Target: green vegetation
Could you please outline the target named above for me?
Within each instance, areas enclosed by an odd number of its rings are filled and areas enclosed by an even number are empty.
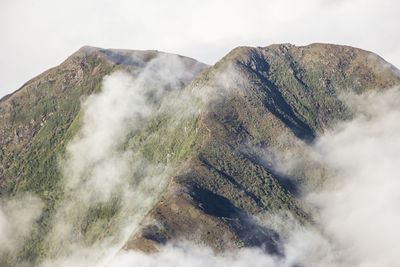
[[[192,227],[197,228],[206,233],[213,233],[211,238],[209,234],[203,237],[203,241],[219,251],[229,244],[214,241],[230,238],[237,246],[261,244],[245,241],[253,235],[244,227],[239,227],[231,222],[241,220],[225,212],[219,213],[204,207],[217,207],[221,200],[227,208],[252,215],[262,214],[267,211],[274,213],[289,212],[299,221],[304,223],[312,222],[308,210],[300,200],[299,195],[304,187],[314,188],[322,183],[329,171],[307,157],[307,153],[301,148],[300,142],[312,143],[316,137],[328,129],[338,121],[351,118],[352,114],[340,98],[341,94],[350,91],[358,93],[375,88],[387,88],[400,82],[399,77],[393,72],[384,73],[385,78],[376,74],[380,68],[378,63],[368,64],[364,61],[372,54],[365,51],[339,46],[318,44],[305,47],[296,47],[288,45],[277,45],[264,48],[238,47],[212,67],[196,77],[188,88],[194,92],[214,88],[210,93],[209,102],[204,105],[196,130],[202,137],[195,142],[198,152],[194,153],[189,162],[173,181],[183,187],[178,199],[171,197],[172,193],[163,199],[163,205],[156,206],[154,212],[149,216],[163,224],[166,234],[155,233],[154,236],[163,235],[193,239]],[[271,160],[276,152],[302,155],[303,162],[285,175],[276,171]],[[183,206],[187,205],[185,199],[193,200],[192,208],[204,212],[201,219],[193,220],[191,212],[182,212],[176,217],[174,212],[178,203]],[[145,154],[151,158],[163,154],[152,142]],[[168,124],[163,124],[163,118],[158,118],[151,127],[168,128]],[[128,247],[141,247],[139,235],[128,243]],[[216,225],[225,225],[224,234],[215,233]],[[208,193],[209,197],[197,198],[197,190]],[[208,222],[208,215],[212,215],[217,222]],[[255,232],[263,227],[253,224]],[[264,241],[268,243],[269,237],[261,235]],[[320,175],[309,176],[311,170]]]
[[[132,162],[139,159],[154,165],[172,168],[173,183],[147,216],[158,221],[164,228],[153,235],[171,238],[181,236],[204,242],[217,249],[222,249],[229,245],[221,241],[229,239],[238,246],[261,244],[248,237],[250,229],[240,224],[251,216],[267,212],[290,212],[301,222],[306,223],[312,221],[299,197],[302,187],[318,185],[327,171],[311,162],[305,162],[291,171],[290,177],[275,170],[265,153],[288,152],[304,153],[298,145],[299,141],[310,143],[337,121],[349,119],[352,115],[339,96],[348,91],[359,93],[376,88],[387,88],[400,83],[400,78],[390,69],[383,73],[379,61],[369,62],[369,52],[347,47],[317,44],[304,47],[277,45],[264,48],[237,47],[219,62],[196,77],[188,87],[177,93],[168,93],[157,104],[157,110],[147,119],[139,122],[122,142],[121,151],[132,151]],[[10,266],[21,260],[36,264],[43,258],[56,255],[58,247],[48,242],[47,234],[51,231],[56,210],[66,196],[58,163],[65,155],[66,146],[80,129],[83,116],[81,104],[87,96],[100,91],[103,77],[121,68],[135,75],[140,72],[139,67],[117,64],[98,52],[85,53],[81,51],[72,56],[59,66],[46,72],[30,81],[20,90],[0,103],[0,197],[7,197],[30,192],[40,197],[44,204],[42,215],[17,255],[6,253],[0,256],[0,266]],[[74,230],[78,242],[88,246],[117,232],[121,213],[126,212],[117,191],[109,201],[90,206],[85,214],[79,214]],[[198,100],[195,95],[205,89],[213,88],[209,101]],[[309,167],[321,170],[321,177],[313,180],[307,176]],[[138,242],[137,248],[141,249],[140,237],[151,240],[151,233],[144,237],[139,234],[129,242]],[[267,238],[265,229],[253,222],[252,228],[260,230],[261,236]],[[133,175],[144,176],[147,170],[132,168]],[[180,98],[188,96],[189,103],[178,105]],[[207,234],[193,237],[196,229]],[[226,81],[230,82],[227,88],[223,88]],[[232,84],[238,79],[240,84]]]
[[[132,67],[112,64],[97,53],[84,56],[74,55],[57,68],[48,71],[33,80],[22,89],[0,104],[1,115],[0,119],[3,123],[1,143],[1,188],[0,195],[4,197],[30,192],[40,197],[45,205],[40,218],[18,254],[8,254],[0,255],[0,265],[9,266],[21,261],[26,261],[36,264],[43,258],[56,256],[60,248],[56,243],[50,244],[47,236],[53,227],[54,215],[65,198],[64,184],[58,163],[65,153],[66,147],[78,131],[82,122],[83,111],[80,106],[85,97],[100,91],[104,76],[125,67],[130,72]],[[135,151],[134,157],[144,158],[151,163],[175,164],[178,160],[183,161],[189,156],[195,144],[197,118],[193,117],[177,122],[172,114],[164,113],[156,115],[138,131],[134,131],[128,136],[124,150]],[[110,201],[90,206],[85,216],[77,218],[74,233],[84,245],[90,245],[119,231],[118,222],[122,206],[120,197],[116,194]]]
[[[59,67],[51,70],[34,79],[23,88],[0,105],[2,128],[2,150],[4,154],[1,164],[7,168],[2,169],[1,176],[2,183],[0,195],[5,196],[15,195],[25,192],[31,192],[40,197],[45,205],[40,219],[19,255],[12,255],[14,257],[34,262],[39,258],[45,255],[46,251],[43,242],[45,236],[51,227],[51,220],[58,203],[63,197],[64,192],[61,183],[61,176],[58,166],[59,157],[65,152],[65,146],[77,130],[76,124],[79,118],[80,102],[82,98],[100,90],[102,78],[113,70],[113,65],[104,64],[101,59],[95,56],[86,58],[72,57]],[[84,73],[80,79],[75,78],[78,71],[77,66],[82,66]],[[98,72],[93,76],[91,70],[97,67]]]

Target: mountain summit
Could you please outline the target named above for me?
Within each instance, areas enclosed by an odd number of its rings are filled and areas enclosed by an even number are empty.
[[[25,202],[27,194],[39,202],[37,214],[31,216],[29,230],[7,239],[13,246],[0,250],[0,263],[5,266],[20,263],[38,264],[60,260],[83,249],[92,248],[97,252],[94,261],[109,253],[104,247],[155,252],[168,243],[183,240],[205,245],[218,252],[245,247],[257,247],[272,255],[281,255],[284,232],[260,221],[259,217],[268,214],[284,214],[302,225],[314,224],[313,209],[302,197],[305,193],[319,190],[331,171],[308,155],[306,148],[336,125],[355,118],[355,110],[347,101],[348,96],[385,91],[400,85],[400,71],[373,53],[348,46],[317,44],[297,47],[288,43],[262,47],[237,47],[213,66],[208,66],[189,58],[155,51],[136,51],[83,47],[60,65],[47,71],[24,84],[19,90],[0,99],[0,193],[2,198]],[[287,162],[294,158],[298,164],[289,168]]]

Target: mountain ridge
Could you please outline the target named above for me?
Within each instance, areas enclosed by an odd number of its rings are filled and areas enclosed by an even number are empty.
[[[269,94],[273,95],[272,99],[267,96],[265,106],[269,113],[280,121],[274,125],[275,129],[279,124],[283,125],[281,127],[288,129],[299,139],[308,142],[312,142],[318,132],[321,133],[329,127],[328,125],[333,118],[338,117],[342,119],[346,119],[350,118],[350,114],[346,114],[346,109],[337,98],[332,98],[329,94],[329,90],[333,88],[326,88],[327,92],[322,99],[327,99],[331,98],[333,102],[326,103],[326,105],[333,105],[332,110],[325,108],[328,112],[324,114],[317,111],[319,107],[314,107],[312,102],[308,103],[302,102],[300,108],[297,104],[299,110],[308,105],[310,108],[308,109],[311,114],[306,117],[306,113],[296,111],[296,106],[295,102],[290,103],[285,101],[285,96],[278,94],[272,93],[285,86],[287,88],[293,87],[293,83],[297,86],[301,87],[305,90],[311,91],[312,86],[317,92],[320,87],[320,84],[313,84],[313,80],[306,76],[307,81],[302,81],[301,78],[297,77],[297,72],[293,70],[296,66],[282,62],[276,65],[278,69],[284,65],[288,65],[287,73],[291,73],[293,77],[292,80],[288,80],[288,84],[275,85],[274,82],[269,79],[263,80],[265,74],[261,73],[257,73],[260,69],[262,73],[271,67],[264,63],[272,60],[265,60],[266,55],[270,57],[280,53],[287,53],[291,48],[295,49],[311,50],[330,49],[334,51],[336,49],[344,50],[345,54],[342,61],[347,59],[348,58],[357,57],[356,53],[361,53],[360,58],[366,62],[370,60],[374,63],[371,68],[368,66],[367,70],[361,72],[361,76],[369,77],[370,74],[375,72],[374,68],[380,69],[381,64],[386,64],[386,61],[378,62],[374,61],[382,59],[371,59],[365,58],[365,55],[372,55],[370,52],[349,47],[346,47],[317,44],[298,48],[293,46],[283,45],[275,45],[260,49],[256,48],[242,47],[237,48],[232,51],[213,67],[218,70],[224,63],[224,61],[237,62],[242,72],[250,70],[249,78],[255,72],[256,83],[261,83],[260,89],[265,88],[270,88]],[[225,164],[232,160],[223,156],[232,152],[222,154],[214,159],[217,161],[211,162],[206,158],[210,156],[210,152],[226,146],[220,143],[218,144],[203,150],[207,157],[199,156],[199,157],[194,164],[197,165],[196,170],[192,175],[197,176],[205,170],[199,171],[199,166],[205,166],[208,171],[212,170],[214,173],[207,173],[214,181],[218,180],[221,185],[225,183],[224,180],[229,181],[233,186],[233,188],[226,191],[222,190],[215,188],[213,189],[206,185],[206,191],[202,191],[211,199],[215,198],[215,202],[222,201],[228,201],[226,205],[231,205],[233,210],[239,208],[240,212],[250,212],[250,214],[254,213],[259,205],[263,206],[262,202],[260,197],[266,194],[254,191],[246,192],[247,188],[251,187],[251,181],[258,183],[253,177],[264,177],[263,180],[269,180],[268,175],[272,175],[272,185],[276,187],[272,192],[281,192],[282,196],[285,201],[276,200],[279,206],[283,204],[284,206],[290,203],[290,199],[291,193],[287,191],[284,193],[288,188],[294,188],[290,183],[291,179],[287,180],[281,184],[277,183],[277,181],[285,181],[284,177],[276,177],[280,175],[256,161],[257,155],[253,157],[244,154],[240,152],[235,161],[242,160],[246,160],[238,166],[253,166],[257,169],[258,168],[264,169],[267,174],[256,173],[251,172],[246,175],[237,168],[233,173],[229,166],[223,167],[218,161],[227,161]],[[203,240],[210,240],[210,237],[204,235],[200,237],[193,236],[192,231],[193,228],[200,227],[206,233],[213,233],[213,236],[222,241],[219,242],[225,245],[230,242],[226,238],[227,233],[231,232],[233,235],[230,240],[236,240],[240,246],[245,245],[245,246],[258,244],[259,247],[265,241],[273,252],[274,251],[273,244],[271,249],[270,237],[257,232],[258,240],[253,234],[255,233],[248,233],[246,229],[235,229],[235,226],[227,224],[226,228],[220,231],[224,233],[225,237],[218,236],[215,229],[215,222],[213,223],[209,222],[209,224],[214,225],[211,228],[206,226],[198,226],[197,216],[195,220],[191,220],[193,210],[186,215],[179,214],[179,216],[175,216],[172,214],[176,214],[176,203],[172,203],[169,211],[166,202],[172,202],[173,196],[168,196],[167,200],[163,200],[163,206],[165,207],[157,206],[153,210],[149,217],[154,216],[154,221],[167,221],[166,226],[163,226],[167,233],[163,235],[163,230],[156,226],[152,227],[144,227],[144,234],[136,233],[131,241],[130,240],[125,248],[141,248],[141,244],[145,244],[145,250],[149,250],[150,244],[148,243],[156,243],[165,239],[172,238],[179,236],[183,236],[198,243],[198,239]],[[358,91],[376,88],[389,88],[399,83],[399,76],[395,73],[389,73],[388,77],[384,77],[385,82],[383,85],[380,80],[367,79],[374,81],[370,82],[365,78],[361,79],[366,83],[354,85],[354,78],[349,77],[347,82],[352,86],[352,90]],[[234,109],[227,112],[231,104],[226,100],[232,95],[229,95],[221,100],[223,106],[218,107],[213,116],[223,121],[226,126],[231,121],[237,121],[241,119],[237,117],[237,115],[232,118],[232,113],[234,114],[238,104],[245,99],[238,101],[235,100]],[[184,210],[189,210],[194,209],[198,212],[202,210],[206,214],[202,216],[207,217],[207,210],[201,209],[198,205],[209,206],[213,206],[209,203],[204,203],[208,199],[200,198],[199,203],[190,199],[196,199],[196,196],[190,193],[186,193],[190,196],[182,196],[181,199],[188,199],[190,204],[183,201],[181,210],[185,214]],[[234,195],[240,195],[241,190],[247,197],[248,201],[255,201],[255,204],[251,204],[249,205],[235,201],[233,203],[229,201],[233,200],[229,195],[229,190],[239,190]],[[184,184],[188,182],[184,182],[182,191],[186,192],[197,191],[190,186],[187,190]],[[216,245],[209,241],[205,242],[210,246],[219,249],[223,249],[223,246]],[[288,209],[295,214],[296,207],[295,200]],[[212,125],[204,128],[215,130],[219,128],[212,121]],[[213,76],[213,69],[207,69],[201,76],[209,74]],[[316,114],[320,114],[320,119],[314,125],[313,118],[318,117]],[[182,229],[181,225],[185,226],[188,222],[192,227]],[[240,218],[235,215],[225,215],[228,216],[235,216],[231,218],[235,220],[240,220]],[[264,206],[264,210],[272,210],[268,203],[267,206]],[[341,64],[346,67],[346,63],[342,63],[338,60],[336,64],[340,66]],[[345,76],[341,81],[340,76],[337,80],[338,84],[347,78]],[[223,138],[219,137],[218,139],[229,140],[229,134]],[[356,62],[357,65],[362,66],[357,68],[361,68],[365,62]],[[201,178],[193,178],[196,180],[207,180],[207,178],[203,177]],[[199,82],[196,77],[193,82],[198,86]],[[245,179],[238,177],[238,173],[242,173]],[[300,211],[301,216],[305,218],[308,216]],[[271,194],[271,189],[265,189],[265,192],[269,192],[267,194]],[[265,145],[268,141],[264,139],[261,143]],[[233,126],[232,130],[237,131],[237,126]],[[339,51],[339,56],[343,56],[343,51]],[[230,147],[240,146],[240,142]],[[253,223],[253,228],[257,229],[257,225]],[[242,237],[249,239],[239,241]],[[291,59],[289,58],[290,63],[296,63]],[[302,92],[299,90],[294,90],[291,92]],[[266,204],[270,201],[274,202],[274,200],[266,200]],[[218,176],[224,177],[221,181],[221,178],[217,179]],[[235,149],[228,149],[228,151],[235,151]],[[200,78],[209,81],[209,78]],[[225,216],[220,217],[220,219],[224,220]],[[352,62],[347,60],[349,66]],[[208,87],[205,85],[200,85],[200,87]],[[283,81],[282,76],[278,81]],[[279,243],[274,245],[279,248]],[[350,53],[350,55],[346,57],[346,53]],[[205,121],[204,117],[199,121]],[[269,132],[265,128],[263,132]],[[266,228],[262,231],[268,232]],[[317,98],[317,105],[320,100]],[[261,102],[257,107],[262,106]],[[346,69],[345,73],[350,73]],[[324,87],[329,87],[329,83]],[[259,124],[259,122],[254,122],[254,124]],[[176,228],[173,230],[167,230],[172,228]],[[246,242],[241,245],[239,244],[242,242]],[[240,127],[238,132],[242,131]],[[250,133],[247,130],[245,134]],[[294,99],[296,102],[296,94]],[[297,99],[301,99],[300,95]],[[214,105],[222,105],[217,103]],[[204,188],[204,184],[200,188]],[[289,196],[289,200],[285,198]],[[246,95],[246,93],[240,92],[241,93]],[[251,95],[246,96],[251,98]],[[312,109],[317,110],[312,112]],[[174,233],[175,230],[179,233]],[[217,197],[224,197],[220,199]],[[311,71],[307,70],[306,73]],[[335,113],[332,115],[332,111]],[[309,118],[307,123],[307,117]],[[207,119],[209,122],[210,118]],[[274,142],[279,143],[279,141]],[[187,219],[185,220],[185,215]]]
[[[47,241],[43,238],[50,230],[54,213],[64,196],[61,174],[57,167],[60,155],[65,154],[67,146],[79,132],[86,112],[81,105],[92,95],[99,95],[103,89],[103,78],[119,71],[132,75],[134,83],[145,69],[150,71],[143,84],[152,88],[151,78],[167,67],[172,71],[160,78],[166,79],[163,90],[145,96],[145,104],[150,106],[152,112],[131,129],[121,146],[149,162],[169,166],[175,170],[168,180],[168,186],[124,245],[123,249],[136,249],[148,252],[156,251],[164,244],[181,238],[209,246],[217,251],[245,247],[262,247],[268,253],[281,255],[280,233],[259,223],[254,217],[265,212],[277,213],[289,212],[302,224],[312,223],[310,212],[301,199],[301,190],[316,188],[323,180],[322,168],[305,159],[304,165],[290,173],[283,173],[273,167],[275,154],[291,151],[303,155],[298,142],[310,144],[337,122],[351,119],[354,113],[341,98],[341,94],[352,93],[360,94],[369,90],[383,90],[400,85],[400,71],[372,52],[345,46],[318,43],[299,47],[288,44],[278,44],[260,48],[248,47],[235,48],[213,66],[207,66],[192,59],[151,50],[137,51],[83,47],[58,66],[47,71],[29,81],[17,91],[0,99],[0,141],[2,145],[0,174],[1,196],[11,196],[24,192],[32,192],[40,197],[45,204],[45,210],[32,238],[25,240],[28,244],[16,255],[9,255],[3,264],[22,259],[38,263],[49,255]],[[112,235],[112,230],[101,231],[92,229],[114,229],[120,210],[112,200],[110,205],[101,205],[89,210],[89,223],[77,221],[75,236],[94,236],[95,243],[99,236]],[[190,75],[177,76],[172,83],[167,79],[178,65],[159,64],[156,59],[166,57],[166,62],[177,60],[179,66]],[[306,171],[311,168],[321,170],[321,177],[311,177]]]

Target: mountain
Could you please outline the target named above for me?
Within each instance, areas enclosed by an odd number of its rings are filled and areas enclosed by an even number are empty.
[[[8,250],[2,251],[1,265],[13,265],[13,261],[23,259],[33,263],[49,255],[50,248],[55,247],[54,242],[46,240],[48,234],[54,227],[56,211],[67,196],[62,172],[59,167],[59,161],[66,152],[66,145],[79,131],[83,115],[82,104],[89,95],[98,94],[101,89],[103,78],[116,72],[125,72],[133,79],[138,77],[154,58],[162,58],[166,61],[178,61],[186,76],[180,77],[179,83],[173,86],[183,87],[206,66],[192,59],[155,51],[108,50],[91,47],[83,47],[58,66],[49,70],[29,81],[15,92],[2,98],[0,102],[0,141],[1,145],[0,156],[0,190],[2,198],[17,197],[26,192],[30,192],[39,197],[44,205],[41,215],[32,232],[32,236],[25,237],[17,252]],[[95,213],[94,220],[100,219]],[[178,67],[175,65],[170,68]]]
[[[277,253],[279,245],[278,234],[258,224],[250,216],[265,211],[278,212],[282,210],[290,211],[299,221],[310,222],[310,215],[297,198],[303,188],[314,188],[323,181],[307,180],[306,171],[299,169],[289,178],[273,169],[273,157],[265,157],[265,151],[294,151],[302,156],[302,151],[296,151],[296,141],[311,142],[337,121],[350,119],[352,114],[339,95],[350,91],[359,94],[369,90],[381,90],[399,85],[400,79],[398,70],[372,53],[351,47],[321,44],[298,47],[288,44],[260,48],[240,47],[235,49],[216,64],[196,77],[186,90],[200,91],[206,88],[215,88],[215,93],[224,93],[223,97],[210,98],[196,126],[201,134],[196,141],[200,143],[195,154],[186,162],[183,170],[172,178],[162,200],[147,214],[156,224],[146,224],[130,238],[126,247],[148,251],[168,240],[183,236],[195,242],[204,242],[218,250],[233,246],[263,246],[270,252]],[[314,168],[311,163],[303,164],[302,168]]]
[[[0,252],[2,266],[25,262],[33,264],[71,254],[72,245],[97,248],[111,237],[119,236],[110,243],[126,250],[133,249],[152,253],[168,242],[182,239],[206,245],[219,252],[230,248],[259,247],[272,254],[280,254],[281,233],[259,222],[254,216],[265,213],[289,213],[301,224],[313,224],[312,208],[302,201],[302,193],[319,189],[329,170],[308,158],[301,144],[310,144],[339,122],[352,119],[355,113],[345,100],[346,94],[360,94],[371,91],[381,91],[400,85],[400,75],[397,69],[373,53],[352,47],[326,44],[316,44],[298,47],[287,43],[260,48],[237,47],[211,68],[190,58],[153,51],[134,51],[83,47],[60,65],[47,71],[23,85],[20,89],[0,100],[0,193],[2,198],[21,198],[26,192],[38,197],[43,205],[31,231],[18,240],[19,248]],[[288,173],[276,167],[279,154],[292,153],[304,161]],[[310,170],[318,170],[320,175],[309,175]],[[125,230],[131,236],[122,235]]]

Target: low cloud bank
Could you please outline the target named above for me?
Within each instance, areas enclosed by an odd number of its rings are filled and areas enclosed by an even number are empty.
[[[328,181],[326,187],[322,192],[309,195],[308,199],[319,207],[318,222],[339,247],[343,249],[348,266],[397,266],[398,262],[397,251],[400,251],[400,233],[397,229],[400,222],[400,164],[400,92],[396,88],[383,93],[373,92],[364,95],[351,97],[348,102],[355,110],[357,116],[354,120],[342,124],[336,129],[321,137],[314,148],[327,165],[334,169],[337,174]]]

